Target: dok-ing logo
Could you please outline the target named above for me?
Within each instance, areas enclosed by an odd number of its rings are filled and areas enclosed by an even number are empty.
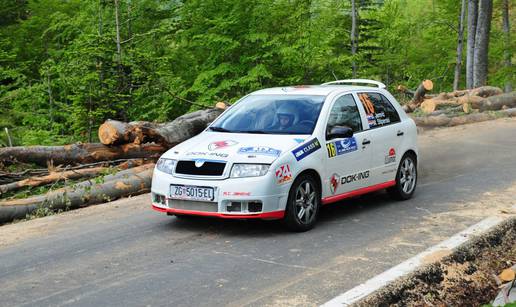
[[[277,181],[278,184],[282,184],[291,180],[292,180],[292,173],[288,164],[284,164],[280,166],[275,170],[275,174]]]
[[[332,194],[336,194],[335,193],[337,189],[339,184],[340,178],[337,174],[333,174],[330,179],[330,190]]]
[[[341,180],[341,184],[345,184],[360,180],[368,178],[370,174],[369,170],[367,171],[361,172],[354,174],[342,177]]]
[[[208,149],[211,151],[220,149],[238,144],[238,142],[231,140],[226,140],[222,141],[219,141],[213,142],[208,145]]]

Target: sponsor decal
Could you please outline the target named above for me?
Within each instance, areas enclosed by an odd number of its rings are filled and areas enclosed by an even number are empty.
[[[213,142],[208,145],[208,149],[211,151],[212,151],[224,148],[238,144],[238,142],[231,140],[225,140],[223,141],[219,141]]]
[[[272,156],[276,157],[280,155],[281,151],[281,150],[276,149],[269,147],[257,146],[255,147],[241,147],[238,151],[239,154],[252,154],[263,155]]]
[[[374,115],[375,114],[368,114],[367,117],[368,123],[370,127],[378,126],[377,125],[377,121]]]
[[[396,161],[396,155],[395,150],[394,148],[390,148],[387,156],[385,156],[385,164],[387,164],[392,163]]]
[[[191,156],[206,156],[222,158],[227,158],[229,155],[227,153],[209,152],[189,152],[184,155]]]
[[[307,143],[300,146],[293,150],[292,152],[297,161],[299,161],[321,148],[321,147],[320,143],[317,138],[314,138]]]
[[[305,140],[306,139],[298,138],[294,138],[294,141],[298,143],[303,143]]]
[[[278,184],[282,184],[292,180],[292,173],[288,164],[284,164],[280,166],[275,170],[275,174],[277,181]]]
[[[368,178],[370,174],[370,172],[368,169],[367,171],[361,172],[354,174],[342,177],[340,181],[342,185],[343,184],[351,183],[353,182]]]
[[[347,138],[331,143],[326,144],[327,149],[328,153],[328,157],[330,158],[347,153],[352,152],[357,150],[357,145],[355,137],[350,137],[352,138]]]
[[[251,194],[251,192],[223,192],[223,195],[226,196],[250,196]]]
[[[332,194],[336,194],[335,193],[337,189],[339,184],[340,178],[338,175],[339,174],[333,174],[330,179],[330,190]]]
[[[383,125],[388,124],[390,123],[390,119],[388,118],[384,118],[386,119],[377,119],[376,121],[378,125]]]

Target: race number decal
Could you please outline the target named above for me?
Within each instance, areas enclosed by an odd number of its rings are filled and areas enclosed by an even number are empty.
[[[291,167],[287,164],[283,164],[276,169],[275,172],[276,179],[278,184],[282,184],[292,180],[292,174],[290,168]]]

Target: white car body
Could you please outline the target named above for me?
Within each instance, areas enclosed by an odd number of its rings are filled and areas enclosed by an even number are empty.
[[[225,164],[220,176],[208,176],[189,174],[179,174],[176,169],[170,174],[155,168],[152,183],[152,205],[155,210],[177,215],[196,215],[226,218],[246,218],[279,219],[284,217],[291,185],[301,173],[309,173],[317,180],[320,187],[320,203],[324,205],[369,192],[394,186],[401,157],[410,152],[417,158],[417,131],[414,121],[406,115],[394,97],[386,89],[363,86],[329,85],[276,88],[267,89],[254,92],[249,95],[319,95],[325,98],[312,134],[256,134],[217,132],[208,129],[167,151],[161,158],[187,162],[180,162],[182,166],[187,165],[195,172],[192,164],[199,165],[212,162]],[[351,94],[357,105],[363,131],[353,133],[352,138],[326,140],[329,111],[340,96]],[[378,93],[387,98],[398,113],[400,121],[373,128],[369,123],[363,103],[357,95],[361,93]],[[271,165],[263,176],[240,178],[230,178],[233,165],[241,163]],[[185,195],[189,191],[206,199],[194,200]],[[208,190],[193,191],[193,187],[207,187]],[[187,186],[191,188],[179,188],[174,185]]]

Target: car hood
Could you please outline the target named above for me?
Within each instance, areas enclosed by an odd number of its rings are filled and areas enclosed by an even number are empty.
[[[162,157],[165,158],[181,160],[210,160],[225,161],[235,163],[271,163],[281,155],[292,150],[311,137],[307,135],[287,135],[227,133],[206,131],[174,147],[166,152]]]

